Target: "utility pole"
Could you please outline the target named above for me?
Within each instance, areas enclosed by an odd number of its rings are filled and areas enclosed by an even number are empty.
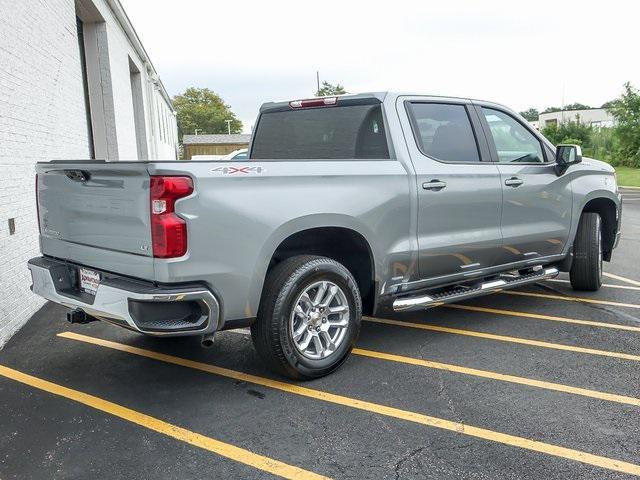
[[[231,129],[230,127],[232,120],[228,120],[230,119],[226,120],[226,121],[228,128],[228,135],[232,134],[231,133]]]
[[[317,87],[316,94],[320,91],[320,84],[319,75],[319,71],[316,72]]]

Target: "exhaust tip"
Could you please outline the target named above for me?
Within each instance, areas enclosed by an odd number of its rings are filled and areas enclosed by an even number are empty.
[[[213,333],[209,334],[203,335],[201,342],[201,346],[204,348],[211,348],[214,344],[214,334]]]

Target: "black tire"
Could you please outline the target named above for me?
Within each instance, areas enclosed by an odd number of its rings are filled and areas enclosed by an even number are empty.
[[[337,369],[347,358],[356,342],[359,333],[362,309],[359,289],[351,273],[341,264],[329,258],[309,255],[302,255],[289,258],[276,265],[267,276],[256,321],[251,328],[251,334],[254,346],[260,355],[274,371],[291,378],[301,380],[322,377]],[[291,321],[292,312],[299,297],[309,286],[320,281],[332,282],[340,288],[349,307],[347,332],[334,351],[325,358],[317,359],[307,358],[298,348],[294,342]]]
[[[602,235],[601,218],[599,214],[591,212],[582,213],[579,223],[573,248],[574,257],[570,273],[570,279],[573,289],[585,291],[595,291],[599,290],[602,284]]]

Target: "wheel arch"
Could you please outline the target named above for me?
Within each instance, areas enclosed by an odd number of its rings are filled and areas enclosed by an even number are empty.
[[[268,253],[262,256],[263,260],[258,277],[262,279],[259,289],[261,298],[265,278],[268,272],[281,261],[294,255],[311,254],[331,258],[343,264],[351,273],[354,277],[361,293],[363,304],[363,312],[367,314],[373,313],[376,302],[376,290],[375,285],[376,271],[374,249],[367,237],[362,231],[354,225],[343,222],[324,222],[320,226],[305,221],[303,225],[299,225],[296,229],[286,228],[286,234],[279,235],[277,241],[273,241]]]
[[[599,213],[602,223],[603,258],[607,261],[610,261],[613,248],[615,243],[616,233],[618,228],[617,205],[615,201],[608,197],[602,196],[598,196],[587,201],[579,214],[590,212]]]

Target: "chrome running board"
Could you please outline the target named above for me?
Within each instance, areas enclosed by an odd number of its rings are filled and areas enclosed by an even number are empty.
[[[505,274],[501,275],[496,278],[470,286],[462,286],[458,285],[442,292],[430,295],[424,294],[418,296],[397,298],[393,303],[393,311],[404,311],[422,308],[429,308],[456,301],[459,301],[529,284],[542,280],[553,278],[557,276],[559,272],[557,268],[553,267],[542,268],[542,266],[534,267],[534,271],[521,275],[517,274],[513,275]]]

